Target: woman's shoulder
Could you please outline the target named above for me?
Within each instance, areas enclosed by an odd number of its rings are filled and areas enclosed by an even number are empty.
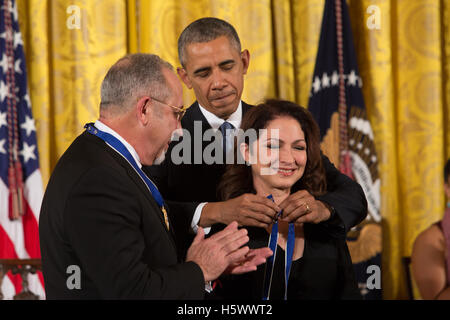
[[[443,232],[440,226],[440,222],[437,222],[432,225],[420,233],[417,237],[414,243],[414,247],[419,247],[423,245],[429,246],[431,245],[438,248],[443,246],[445,244],[445,240]]]
[[[415,240],[413,246],[411,257],[413,264],[417,264],[421,261],[427,261],[433,257],[440,257],[445,256],[446,247],[444,234],[438,223],[435,223],[420,233]]]

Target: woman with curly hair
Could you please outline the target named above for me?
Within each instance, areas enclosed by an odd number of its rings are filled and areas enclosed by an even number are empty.
[[[237,137],[235,154],[245,160],[229,165],[218,188],[221,199],[226,200],[247,193],[252,193],[268,197],[278,204],[288,197],[294,190],[305,190],[315,197],[324,194],[326,190],[326,178],[321,158],[319,129],[311,114],[304,108],[294,103],[280,100],[268,100],[247,112],[242,120],[241,135]],[[258,270],[247,275],[231,276],[223,280],[220,295],[226,298],[283,299],[360,299],[349,253],[344,239],[333,238],[325,230],[321,224],[302,224],[286,223],[281,211],[269,228],[248,227],[251,248],[270,246],[275,253],[265,265],[261,265]],[[305,202],[306,211],[310,209]]]

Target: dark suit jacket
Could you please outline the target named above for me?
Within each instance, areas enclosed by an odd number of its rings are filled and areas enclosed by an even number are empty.
[[[360,300],[361,296],[359,292],[350,256],[345,239],[337,239],[333,237],[317,224],[304,224],[304,236],[305,240],[303,256],[299,259],[292,262],[290,273],[287,299],[292,300]],[[266,264],[262,264],[257,267],[257,271],[239,275],[229,275],[220,277],[220,285],[217,285],[212,298],[231,299],[231,300],[242,299],[259,300],[263,299]],[[285,281],[285,251],[278,246],[275,260],[271,290],[270,300],[280,300],[284,299]],[[248,244],[249,248],[259,248],[268,246],[269,234],[264,228],[247,227],[250,240]]]
[[[204,280],[202,272],[198,265],[192,262],[180,263],[177,254],[173,233],[166,228],[161,211],[142,180],[124,158],[97,137],[85,132],[76,139],[60,159],[50,179],[43,200],[40,216],[40,241],[46,293],[48,299],[134,299],[151,298],[174,299],[202,299],[204,295]],[[72,265],[79,266],[81,273],[81,289],[69,289],[66,282],[74,283],[74,272],[67,269]]]
[[[178,142],[172,142],[169,147],[165,161],[160,165],[142,168],[144,171],[154,179],[165,200],[169,201],[173,214],[172,219],[177,226],[176,231],[180,233],[180,239],[184,239],[182,233],[189,238],[189,228],[195,209],[200,202],[211,202],[218,201],[216,190],[220,180],[225,170],[225,165],[219,164],[174,164],[171,159],[171,151]],[[348,230],[362,221],[367,216],[367,202],[361,186],[337,170],[327,157],[323,155],[323,161],[326,172],[328,192],[324,195],[316,198],[335,208],[336,215],[328,221],[320,223],[321,227],[325,228],[329,234],[335,237],[344,238]],[[181,122],[183,128],[189,132],[193,142],[194,139],[194,122],[198,120],[202,127],[202,134],[211,127],[201,111],[196,101],[187,111]],[[242,110],[244,115],[252,106],[242,102]],[[194,159],[194,143],[192,143],[191,153],[192,163]],[[202,141],[202,151],[211,141]],[[189,241],[183,240],[179,247],[188,245]],[[293,191],[299,190],[294,184]]]

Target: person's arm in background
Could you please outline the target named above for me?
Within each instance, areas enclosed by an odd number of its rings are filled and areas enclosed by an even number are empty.
[[[359,184],[338,170],[329,160],[324,154],[322,157],[324,167],[326,171],[327,189],[327,193],[321,196],[317,197],[317,199],[332,208],[335,212],[331,212],[331,218],[323,222],[324,227],[325,225],[330,232],[338,236],[345,236],[348,231],[353,227],[357,225],[365,219],[367,215],[367,201],[362,188]]]
[[[433,225],[418,236],[414,244],[411,258],[412,274],[415,281],[419,289],[422,299],[429,300],[435,299],[440,300],[450,300],[450,288],[447,284],[446,271],[445,248],[445,242],[443,234],[441,230],[437,225]]]
[[[217,223],[229,224],[233,221],[237,221],[240,226],[253,226],[266,227],[271,224],[275,215],[279,209],[273,202],[263,197],[250,194],[246,194],[228,201],[199,203],[200,202],[183,202],[170,200],[167,183],[168,179],[168,165],[166,160],[160,165],[143,167],[144,171],[156,185],[168,204],[170,208],[169,214],[177,234],[183,234],[182,239],[191,232],[196,232],[197,226],[205,228],[205,233],[209,233],[209,227]]]

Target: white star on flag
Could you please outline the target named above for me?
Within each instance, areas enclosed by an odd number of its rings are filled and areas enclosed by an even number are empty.
[[[321,82],[320,80],[316,75],[315,80],[313,84],[314,91],[315,93],[319,91],[321,87]]]
[[[7,113],[5,112],[1,113],[3,112],[0,112],[0,129],[3,125],[7,126],[7,121],[6,116],[7,118]]]
[[[10,8],[10,12],[13,14],[13,18],[16,23],[18,20],[18,12],[16,3],[14,2],[13,6],[14,7]]]
[[[330,79],[325,72],[324,74],[323,72],[322,81],[322,86],[323,88],[330,87]]]
[[[35,125],[34,119],[29,117],[30,116],[26,115],[26,120],[22,123],[20,127],[26,131],[27,138],[31,133],[31,132],[36,130]]]
[[[0,62],[0,66],[2,69],[4,74],[5,72],[6,74],[8,67],[8,60],[6,54],[3,54],[2,59]]]
[[[28,92],[24,95],[23,99],[27,104],[28,108],[31,108],[31,102]]]
[[[18,45],[22,45],[23,47],[23,43],[22,39],[21,34],[20,32],[15,32],[14,35],[14,49],[16,49]]]
[[[358,77],[356,75],[354,70],[353,69],[348,77],[348,81],[349,85],[356,86],[356,82],[358,79]]]
[[[4,145],[6,141],[6,139],[1,139],[0,142],[0,153],[6,154],[7,153],[4,147]]]
[[[4,102],[2,101],[8,96],[9,92],[7,85],[1,80],[0,81],[0,102]]]
[[[337,72],[335,71],[334,71],[331,78],[332,82],[333,87],[334,86],[338,84],[339,80],[339,76]]]
[[[25,141],[23,145],[23,150],[20,151],[20,156],[21,154],[24,158],[24,163],[26,163],[31,159],[36,160],[36,155],[35,157],[34,151],[36,147],[36,145],[33,145],[29,146]]]
[[[16,73],[21,74],[22,72],[20,65],[21,61],[21,59],[19,59],[15,62],[15,66],[14,68]]]

